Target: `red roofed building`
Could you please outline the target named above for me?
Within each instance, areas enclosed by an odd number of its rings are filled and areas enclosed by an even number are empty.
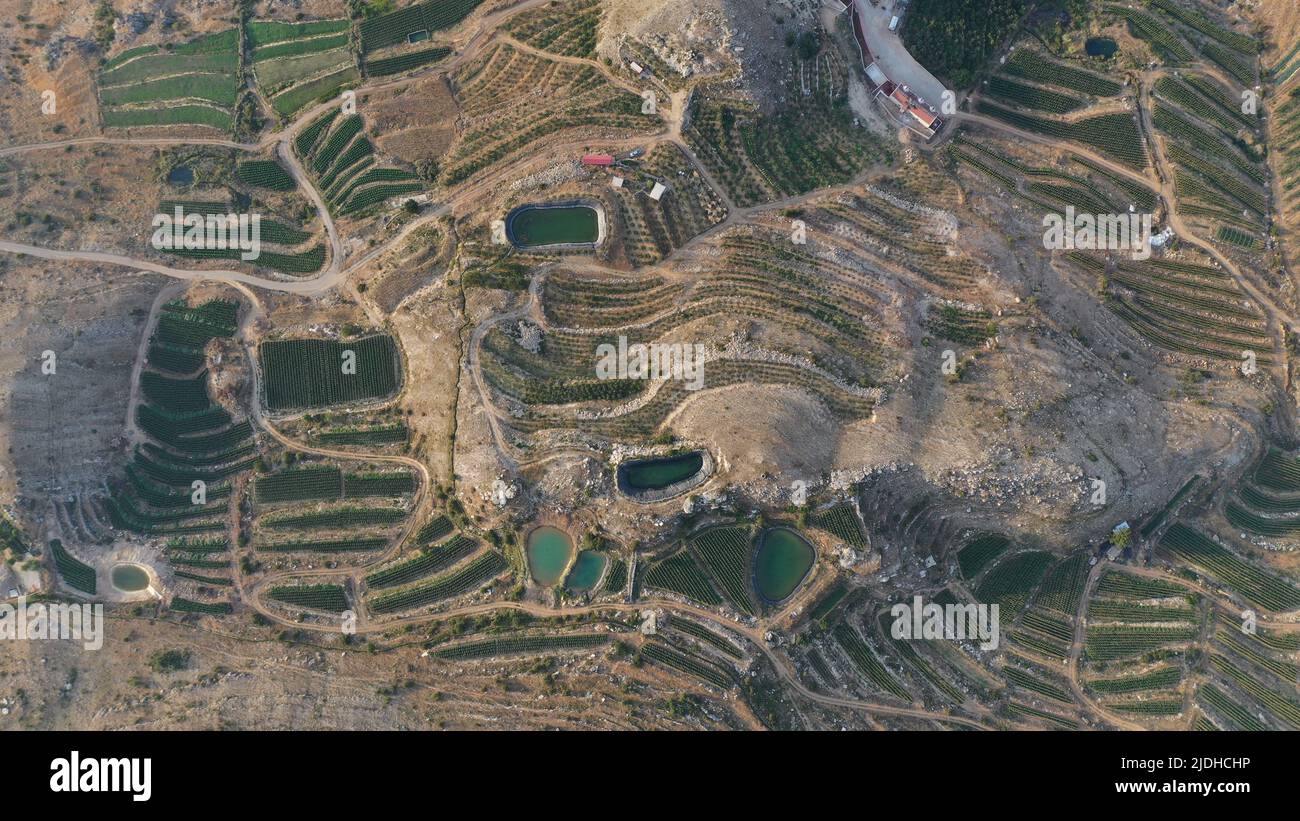
[[[911,105],[908,109],[908,113],[918,120],[921,124],[927,128],[932,128],[936,120],[935,116],[918,105]]]
[[[583,156],[582,161],[582,165],[593,166],[608,167],[613,165],[614,157],[608,154],[588,154]]]

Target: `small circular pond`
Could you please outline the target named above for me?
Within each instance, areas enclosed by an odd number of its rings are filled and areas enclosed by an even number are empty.
[[[528,535],[526,551],[530,574],[538,584],[549,587],[559,582],[569,562],[573,549],[573,543],[567,533],[554,527],[544,526],[535,529]]]
[[[619,471],[624,484],[632,490],[658,490],[688,479],[700,471],[703,466],[703,452],[696,451],[674,456],[625,462],[619,466]]]
[[[1105,37],[1090,37],[1085,42],[1085,51],[1089,56],[1098,57],[1109,59],[1118,51],[1118,45],[1115,40]]]
[[[600,217],[596,207],[583,204],[562,205],[527,205],[514,209],[506,218],[507,235],[511,243],[520,248],[539,248],[570,245],[594,245],[601,239]]]
[[[787,528],[777,527],[764,532],[755,560],[755,575],[759,593],[767,603],[775,603],[785,600],[795,591],[807,576],[813,565],[816,553],[812,545],[794,531]]]
[[[194,179],[194,172],[189,166],[179,165],[172,168],[167,175],[167,183],[180,186],[190,185]]]
[[[131,564],[118,564],[112,568],[110,575],[112,586],[121,592],[130,593],[139,592],[148,588],[150,583],[149,572],[139,565]]]
[[[566,581],[566,586],[570,591],[579,593],[591,591],[600,579],[605,569],[607,560],[603,553],[592,550],[583,550],[578,555]]]

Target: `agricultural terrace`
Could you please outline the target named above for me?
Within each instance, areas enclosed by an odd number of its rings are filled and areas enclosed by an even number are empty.
[[[813,527],[826,531],[853,548],[859,550],[867,549],[868,545],[862,530],[863,526],[852,503],[842,503],[809,517],[809,524]]]
[[[883,191],[868,197],[840,197],[832,207],[802,213],[810,232],[842,243],[834,261],[791,245],[783,230],[749,229],[728,234],[715,269],[681,298],[681,288],[652,277],[622,277],[598,280],[555,270],[545,279],[541,305],[552,326],[540,351],[525,348],[514,331],[496,327],[483,336],[480,360],[487,385],[496,393],[520,404],[523,411],[501,421],[525,434],[548,428],[576,428],[614,437],[648,435],[689,393],[679,379],[665,382],[648,401],[624,408],[618,406],[647,389],[644,380],[594,380],[591,370],[600,343],[616,344],[620,333],[633,343],[673,338],[674,329],[690,322],[694,338],[702,344],[729,345],[728,336],[709,337],[711,327],[740,315],[801,340],[788,349],[789,355],[809,362],[802,368],[752,348],[709,361],[710,388],[740,382],[798,385],[823,397],[832,411],[846,420],[869,415],[876,394],[871,387],[893,359],[885,338],[891,322],[886,305],[896,283],[879,272],[900,266],[937,285],[960,285],[978,277],[978,268],[966,257],[949,254],[946,242],[918,238],[932,229],[935,216]],[[915,226],[916,240],[904,249],[887,242],[903,226]],[[570,410],[550,406],[590,402],[590,412],[575,416]]]
[[[686,674],[718,689],[726,691],[734,686],[736,675],[731,668],[706,659],[696,654],[676,648],[664,641],[656,639],[651,639],[642,645],[639,654],[641,661],[670,668]]]
[[[253,70],[260,90],[280,117],[289,117],[311,103],[334,97],[343,89],[358,84],[360,76],[349,48],[350,24],[347,19],[290,23],[271,21],[251,21],[246,29]]]
[[[1076,552],[1056,563],[1046,574],[1031,607],[1020,616],[1006,633],[1007,639],[1019,657],[1046,662],[1050,666],[1063,664],[1068,657],[1073,640],[1075,615],[1084,590],[1089,570],[1087,550]]]
[[[300,132],[294,143],[294,149],[310,172],[314,174],[318,187],[332,213],[338,216],[362,216],[367,209],[393,198],[420,192],[426,187],[412,171],[383,165],[376,157],[373,145],[365,131],[364,122],[360,115],[340,116],[338,110],[330,110],[316,119]]]
[[[1183,712],[1180,690],[1185,664],[1193,660],[1185,657],[1183,646],[1199,637],[1202,615],[1195,606],[1199,599],[1186,588],[1166,581],[1128,574],[1120,570],[1106,570],[1087,606],[1087,632],[1084,653],[1084,685],[1106,708],[1138,718],[1156,718]]]
[[[459,534],[437,545],[423,547],[413,556],[382,567],[365,577],[366,586],[372,590],[395,587],[411,583],[454,566],[470,556],[478,549],[478,544],[472,539]]]
[[[966,543],[958,552],[958,564],[962,576],[968,580],[974,578],[1004,552],[1010,545],[1010,540],[999,534],[979,534]]]
[[[205,602],[214,589],[231,584],[228,524],[232,479],[252,468],[258,453],[249,421],[236,419],[211,399],[206,349],[213,340],[230,339],[237,330],[238,304],[224,300],[211,300],[194,307],[181,300],[164,304],[150,338],[140,386],[141,401],[134,409],[134,424],[146,440],[134,449],[123,478],[113,480],[104,508],[114,527],[144,535],[167,538],[167,559],[186,596],[197,602]]]
[[[254,498],[258,503],[265,504],[299,501],[316,501],[365,500],[371,497],[395,498],[415,492],[416,482],[413,474],[406,470],[371,473],[345,473],[338,466],[326,464],[291,468],[261,475],[254,480]]]
[[[1178,522],[1168,529],[1158,545],[1171,557],[1193,566],[1208,577],[1238,593],[1251,603],[1275,612],[1282,612],[1300,609],[1300,590],[1294,585],[1256,567],[1205,534]]]
[[[728,212],[725,204],[689,160],[680,147],[673,143],[660,143],[635,170],[619,169],[625,182],[614,190],[622,215],[623,246],[630,260],[638,266],[655,264],[694,237],[725,220]],[[667,188],[656,201],[649,196],[657,183]]]
[[[257,213],[261,218],[259,222],[259,255],[247,264],[290,276],[305,276],[318,272],[324,264],[326,253],[325,244],[317,235],[285,220],[272,218],[253,207],[241,213]],[[173,215],[179,206],[183,215],[223,216],[241,211],[228,201],[179,199],[159,202],[158,213]],[[245,183],[255,187],[262,184],[268,187],[285,185],[279,174],[288,175],[276,162],[266,161],[270,166],[253,162],[237,165],[236,175],[241,181],[248,177],[258,182]],[[220,249],[212,247],[194,248],[175,247],[160,251],[166,254],[201,260],[219,259],[234,262],[241,262],[243,251],[237,247]]]
[[[503,29],[516,39],[532,47],[563,56],[594,58],[602,16],[601,0],[567,0],[561,3],[553,3],[515,15],[504,24]]]
[[[259,347],[263,396],[268,408],[275,411],[322,407],[368,401],[391,396],[401,387],[402,368],[397,347],[391,336],[377,335],[346,341],[303,339],[263,341]]]
[[[571,130],[582,129],[582,143],[656,131],[663,123],[658,113],[643,112],[643,98],[610,83],[595,66],[557,62],[522,52],[507,43],[496,43],[454,73],[451,83],[466,125],[444,159],[441,180],[448,185],[458,184],[496,163],[514,157],[546,138],[550,147],[563,142],[559,135]]]
[[[1021,130],[1087,146],[1138,171],[1146,169],[1150,163],[1135,113],[1100,114],[1069,121],[1027,114],[981,99],[976,106],[977,112],[1003,121]]]
[[[272,587],[268,592],[268,597],[289,606],[322,611],[329,613],[340,613],[349,609],[349,604],[343,588],[337,585],[313,585],[281,586]]]
[[[1175,170],[1175,185],[1179,200],[1179,213],[1191,218],[1226,251],[1254,251],[1264,247],[1266,218],[1269,211],[1269,176],[1260,132],[1261,122],[1242,113],[1238,93],[1207,78],[1191,75],[1184,79],[1165,77],[1156,82],[1153,121]]]
[[[55,563],[55,567],[65,584],[82,592],[93,596],[97,591],[97,580],[94,568],[81,561],[67,551],[60,539],[52,539],[49,543],[50,551]]]
[[[1274,344],[1264,315],[1250,303],[1245,292],[1230,274],[1209,259],[1185,248],[1179,259],[1157,258],[1139,262],[1120,255],[1111,259],[1075,250],[1056,256],[1056,266],[1073,271],[1082,289],[1102,294],[1105,306],[1147,342],[1176,354],[1239,363],[1243,349],[1254,351],[1260,361],[1270,361]],[[1031,165],[997,143],[974,139],[962,131],[955,136],[948,153],[962,175],[971,174],[986,186],[988,181],[1041,213],[1062,213],[1071,206],[1081,213],[1120,213],[1155,210],[1158,197],[1146,187],[1112,173],[1074,154],[1067,169]],[[1196,202],[1179,202],[1179,211],[1199,220]],[[1177,144],[1168,143],[1175,156]]]
[[[983,576],[973,592],[978,601],[989,604],[998,604],[1003,618],[1010,618],[1025,606],[1049,568],[1056,562],[1051,554],[1041,551],[1024,551],[1005,557]]]
[[[148,46],[126,51],[106,63],[96,78],[103,124],[111,128],[162,126],[204,126],[226,132],[232,131],[239,90],[239,30],[231,29],[220,33],[204,36],[180,45]]]
[[[837,49],[826,48],[809,60],[799,60],[783,94],[788,103],[767,114],[752,103],[733,94],[723,85],[703,85],[690,97],[689,125],[683,134],[695,155],[738,206],[750,206],[848,182],[885,157],[882,145],[866,129],[855,125],[847,99],[849,66]]]
[[[1009,108],[1016,108],[1032,114],[1064,115],[1106,101],[1111,101],[1124,90],[1120,83],[1089,70],[1080,68],[1047,56],[1029,47],[1021,47],[1014,51],[998,72],[980,86],[981,95]]]
[[[1286,46],[1283,55],[1270,66],[1266,73],[1266,79],[1271,81],[1274,89],[1267,105],[1272,119],[1270,149],[1273,173],[1277,181],[1279,221],[1293,232],[1300,226],[1300,137],[1300,42]],[[1293,254],[1287,242],[1288,256],[1293,259]]]
[[[1245,477],[1235,488],[1235,496],[1229,498],[1224,507],[1225,518],[1236,528],[1275,541],[1293,541],[1300,533],[1300,520],[1295,517],[1300,511],[1300,466],[1296,459],[1274,448],[1270,449],[1256,467],[1252,476]]]
[[[425,581],[397,588],[393,591],[370,597],[366,603],[371,612],[378,614],[386,614],[426,607],[453,598],[477,591],[508,571],[510,566],[501,554],[493,550],[486,550],[470,560],[462,562],[449,571]]]
[[[294,566],[307,559],[301,554],[317,554],[333,562],[342,556],[368,553],[389,547],[404,529],[411,513],[411,500],[417,489],[416,475],[406,470],[377,470],[355,465],[346,471],[336,463],[325,462],[283,469],[256,476],[252,484],[252,497],[255,503],[254,537],[256,550],[268,558],[275,557],[280,566]]]
[[[404,411],[396,405],[373,407],[344,412],[334,410],[324,413],[307,413],[279,422],[279,428],[286,436],[337,450],[355,447],[364,452],[405,452],[412,438],[412,429],[406,424]]]
[[[1273,345],[1266,319],[1256,310],[1248,306],[1238,283],[1222,270],[1197,263],[1155,259],[1142,263],[1122,262],[1109,268],[1101,257],[1078,252],[1067,252],[1064,258],[1086,278],[1100,286],[1106,295],[1105,306],[1131,326],[1138,335],[1155,345],[1173,353],[1240,364],[1243,349],[1255,352],[1259,362],[1270,362]]]
[[[417,43],[428,39],[432,33],[449,28],[460,22],[478,7],[483,0],[429,0],[429,2],[415,4],[399,10],[365,19],[358,25],[362,51],[368,55],[377,50],[405,43]]]

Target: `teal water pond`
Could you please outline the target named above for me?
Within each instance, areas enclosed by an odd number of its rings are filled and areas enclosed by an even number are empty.
[[[568,565],[573,549],[573,543],[569,536],[563,531],[553,527],[544,526],[534,529],[528,536],[526,552],[531,576],[538,584],[549,587],[557,583]]]

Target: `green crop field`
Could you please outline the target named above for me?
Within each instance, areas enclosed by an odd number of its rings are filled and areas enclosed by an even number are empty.
[[[500,554],[494,551],[488,551],[459,569],[425,582],[373,598],[369,602],[370,610],[378,615],[412,609],[477,590],[507,570],[509,565]]]
[[[421,550],[418,555],[385,567],[366,576],[365,580],[368,587],[374,589],[396,586],[409,583],[445,569],[468,557],[477,547],[477,543],[472,539],[458,534],[442,544]]]
[[[342,586],[323,584],[320,585],[282,586],[273,587],[267,592],[270,598],[293,606],[319,610],[334,613],[340,613],[350,608]]]
[[[717,665],[698,656],[676,649],[661,641],[653,640],[646,642],[641,649],[641,657],[645,660],[675,669],[702,680],[714,686],[725,690],[733,686],[733,674]]]
[[[813,526],[832,534],[854,548],[859,550],[867,548],[867,544],[856,512],[851,504],[845,503],[836,506],[810,517],[809,523]]]
[[[365,69],[368,76],[377,77],[399,73],[440,61],[450,54],[452,50],[448,47],[435,47],[428,49],[405,53],[388,58],[367,60],[365,64]]]
[[[1026,551],[1004,558],[988,572],[974,591],[977,599],[982,602],[999,604],[1004,617],[1009,617],[1024,606],[1033,591],[1055,560],[1052,554],[1040,551]]]
[[[179,612],[218,616],[232,613],[232,605],[227,602],[201,602],[178,596],[174,596],[170,604],[170,609]]]
[[[962,576],[967,579],[971,579],[978,575],[981,571],[1004,552],[1010,545],[1010,541],[1005,537],[999,534],[980,534],[967,543],[958,553],[958,563]]]
[[[1093,72],[1076,68],[1048,59],[1038,52],[1027,49],[1018,49],[1005,65],[1004,72],[1034,82],[1057,86],[1090,95],[1104,97],[1118,95],[1123,88],[1120,84]],[[1053,113],[1063,113],[1072,109],[1067,109]]]
[[[309,339],[267,341],[258,346],[266,405],[273,410],[313,408],[382,398],[395,392],[401,384],[401,372],[396,345],[391,336],[379,335],[348,341]]]
[[[862,675],[875,687],[884,692],[909,701],[911,696],[902,685],[882,664],[857,632],[845,622],[839,622],[832,631],[835,639],[845,654]]]
[[[1101,153],[1137,170],[1144,170],[1149,164],[1146,148],[1133,115],[1126,113],[1104,114],[1068,122],[1030,116],[981,100],[977,106],[978,112],[997,118],[1025,131],[1042,134],[1062,140],[1079,142],[1097,149]]]
[[[342,498],[342,475],[338,467],[309,467],[282,471],[278,473],[257,477],[254,481],[254,496],[259,503],[267,503],[313,499],[328,500]]]
[[[1300,608],[1300,590],[1294,585],[1255,567],[1198,531],[1176,522],[1165,534],[1159,546],[1172,555],[1192,564],[1254,603],[1274,611],[1286,611]]]
[[[97,583],[95,570],[68,553],[59,539],[52,539],[49,543],[49,547],[59,574],[67,584],[83,592],[93,595],[97,592]]]
[[[362,46],[366,53],[408,41],[414,35],[433,32],[453,26],[474,11],[483,0],[432,0],[424,3],[415,4],[402,9],[363,20],[359,27]]]
[[[1181,681],[1182,673],[1178,667],[1166,666],[1141,675],[1110,679],[1093,679],[1086,682],[1089,688],[1099,693],[1116,694],[1174,687]]]
[[[694,552],[701,557],[714,577],[726,592],[728,600],[735,606],[746,613],[753,613],[753,607],[749,593],[750,585],[749,561],[752,553],[748,531],[742,527],[712,528],[694,537],[691,541]]]
[[[105,126],[126,128],[151,126],[198,125],[229,131],[234,125],[233,111],[239,95],[238,30],[231,29],[224,32],[204,36],[166,50],[151,48],[131,49],[106,64],[96,78],[102,119]]]
[[[1196,627],[1090,626],[1087,631],[1085,650],[1090,660],[1107,661],[1140,656],[1171,644],[1185,644],[1195,640],[1197,633]]]
[[[689,553],[683,550],[658,563],[645,572],[644,583],[647,587],[657,588],[677,593],[687,598],[709,605],[721,604],[721,599]]]
[[[343,89],[352,87],[360,83],[360,75],[355,66],[347,65],[337,70],[293,86],[277,94],[271,98],[272,105],[276,112],[284,117],[292,116],[311,104],[338,96]]]

